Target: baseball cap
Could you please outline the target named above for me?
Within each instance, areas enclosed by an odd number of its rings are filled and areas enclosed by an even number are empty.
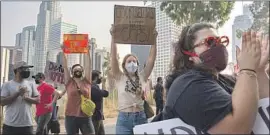
[[[37,79],[45,79],[45,75],[42,73],[38,73],[34,76],[32,76],[32,78]]]
[[[13,69],[24,68],[32,68],[35,66],[29,65],[25,62],[23,61],[18,61],[20,62],[16,62],[13,67]]]

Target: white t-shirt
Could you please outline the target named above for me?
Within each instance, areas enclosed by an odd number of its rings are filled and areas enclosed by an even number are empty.
[[[137,95],[132,93],[125,90],[126,86],[126,81],[128,81],[128,80],[127,76],[123,74],[120,78],[120,79],[116,81],[116,87],[118,91],[118,110],[120,111],[124,109],[126,109],[132,107],[137,107],[135,106],[142,108],[143,111],[143,106],[144,102],[141,97],[141,95]],[[139,75],[141,84],[142,84],[142,90],[145,83],[144,78],[144,74],[142,71]],[[128,88],[132,87],[132,84],[128,84],[131,86]],[[134,80],[135,80],[135,77],[131,78]]]

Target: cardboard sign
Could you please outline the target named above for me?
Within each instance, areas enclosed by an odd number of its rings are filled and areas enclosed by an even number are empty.
[[[64,48],[64,53],[88,53],[89,49],[88,48],[89,43],[88,45],[88,34],[64,34],[64,38],[63,42]]]
[[[54,62],[48,61],[46,63],[45,74],[46,80],[49,80],[57,83],[64,84],[64,68],[62,67],[63,66]]]
[[[194,127],[187,124],[178,118],[173,118],[175,119],[172,119],[156,122],[146,124],[135,126],[133,130],[134,132],[134,134],[145,134],[143,135],[152,134],[162,134],[162,135],[166,134],[170,135],[181,134],[203,134],[203,133]],[[258,114],[257,115],[252,134],[256,135],[263,134],[269,134],[269,129],[270,119],[269,115],[270,110],[269,105],[269,98],[264,98],[266,99],[261,99],[259,102]]]
[[[196,129],[192,126],[186,124],[181,120],[179,118],[176,118],[172,119],[156,122],[146,124],[135,126],[133,130],[134,132],[134,134],[145,134],[143,135],[152,134],[162,134],[160,135],[169,134],[167,135],[175,134],[173,135],[180,134],[202,134],[201,131],[200,131]]]
[[[115,43],[126,44],[150,45],[156,44],[155,43],[156,39],[154,35],[155,25],[156,27],[156,21],[155,8],[147,7],[124,6],[119,5],[115,5],[114,10],[114,25],[115,29],[114,38]]]
[[[253,134],[259,134],[257,135],[262,134],[269,134],[270,127],[269,129],[270,121],[270,116],[269,111],[270,113],[269,102],[269,97],[267,98],[261,99],[259,102],[259,106],[258,113],[256,117],[256,119],[253,130]]]

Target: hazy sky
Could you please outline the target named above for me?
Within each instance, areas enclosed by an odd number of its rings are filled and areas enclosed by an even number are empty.
[[[61,9],[64,20],[70,23],[77,25],[79,33],[89,33],[91,38],[92,37],[96,38],[98,46],[102,47],[104,46],[109,47],[110,43],[110,35],[109,30],[113,22],[114,8],[114,4],[124,5],[143,6],[143,1],[132,1],[134,2],[124,1],[119,2],[113,1],[103,1],[99,2],[95,1],[85,1],[71,2],[65,1],[67,2],[61,2]],[[23,27],[32,25],[36,25],[37,21],[37,15],[39,11],[39,6],[41,2],[26,1],[22,2],[2,2],[1,9],[1,46],[11,45],[15,45],[15,35],[20,32],[21,32]],[[242,14],[242,2],[236,2],[235,6],[230,16],[230,20],[218,31],[222,35],[227,35],[231,38],[233,20],[235,16]]]

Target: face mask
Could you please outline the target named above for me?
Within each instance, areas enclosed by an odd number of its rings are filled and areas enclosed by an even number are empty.
[[[98,84],[102,83],[101,82],[101,78],[98,78],[96,82]]]
[[[39,80],[35,80],[36,85],[37,84],[40,84],[40,81]]]
[[[20,74],[20,76],[24,79],[29,77],[30,75],[30,71],[21,71]]]
[[[82,72],[80,71],[75,71],[74,73],[74,77],[77,78],[81,78],[82,76]]]
[[[204,52],[199,56],[203,64],[209,68],[214,69],[215,69],[220,72],[221,71],[225,69],[227,65],[228,59],[228,53],[226,47],[223,45],[215,45],[208,50]]]
[[[125,68],[126,68],[127,72],[131,73],[135,73],[137,71],[138,67],[137,63],[131,62],[127,64]]]

